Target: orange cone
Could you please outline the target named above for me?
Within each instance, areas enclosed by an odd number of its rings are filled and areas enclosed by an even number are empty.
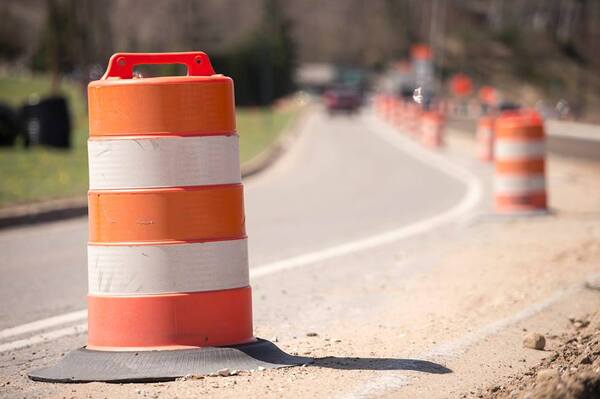
[[[113,55],[104,78],[89,84],[90,139],[88,143],[90,184],[89,194],[88,299],[88,346],[64,358],[56,367],[32,372],[30,378],[47,381],[124,381],[171,379],[185,374],[214,372],[220,368],[274,367],[285,364],[297,364],[299,360],[286,355],[271,344],[253,337],[251,290],[249,284],[247,246],[232,79],[214,73],[207,55],[200,52],[185,53],[139,54],[122,53]],[[188,76],[145,78],[132,78],[135,64],[186,64]],[[141,353],[140,362],[123,356],[137,356]],[[106,362],[116,367],[106,371]],[[204,350],[198,348],[229,347]],[[256,354],[249,360],[248,352]]]
[[[441,147],[443,144],[444,120],[442,114],[436,111],[423,112],[421,119],[421,142],[427,147],[433,149]]]
[[[476,133],[477,151],[477,155],[480,160],[484,162],[489,162],[493,161],[494,137],[494,118],[488,115],[484,115],[479,119]]]
[[[495,122],[495,131],[496,139],[494,147],[495,171],[495,179],[494,186],[496,211],[504,213],[542,211],[546,210],[547,200],[545,181],[545,137],[543,123],[539,115],[533,111],[527,110],[504,112]]]

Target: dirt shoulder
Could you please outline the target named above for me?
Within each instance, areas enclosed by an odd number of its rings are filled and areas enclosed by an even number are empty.
[[[559,335],[551,335],[547,338],[555,341],[549,355],[538,364],[521,374],[512,377],[504,384],[491,387],[481,393],[480,397],[491,399],[515,398],[544,399],[561,399],[600,398],[600,312],[580,318],[569,317],[570,328]],[[595,290],[600,290],[600,285],[588,284],[588,289]]]

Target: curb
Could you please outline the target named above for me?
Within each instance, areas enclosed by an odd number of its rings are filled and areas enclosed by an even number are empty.
[[[66,219],[87,215],[87,195],[69,198],[51,200],[29,204],[11,206],[0,210],[0,230],[21,225],[30,225]],[[260,173],[277,161],[295,140],[301,131],[307,117],[312,107],[309,103],[299,114],[284,130],[276,141],[252,159],[241,165],[241,176],[245,178]]]
[[[297,138],[302,130],[308,115],[314,107],[309,103],[304,109],[300,111],[299,115],[284,128],[282,134],[270,145],[264,150],[250,160],[241,165],[241,172],[242,178],[246,178],[262,172],[276,161],[290,148],[292,144]]]

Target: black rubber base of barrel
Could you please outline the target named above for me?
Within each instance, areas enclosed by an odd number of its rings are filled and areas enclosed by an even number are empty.
[[[95,382],[112,382],[116,383],[169,381],[188,375],[208,375],[223,369],[236,370],[255,370],[259,368],[276,368],[311,363],[311,358],[288,355],[269,341],[259,339],[255,342],[233,346],[157,351],[120,352],[98,351],[81,348],[71,352],[53,366],[32,371],[28,377],[35,381],[71,383]]]

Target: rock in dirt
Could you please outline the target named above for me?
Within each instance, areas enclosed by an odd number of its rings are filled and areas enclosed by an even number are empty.
[[[224,368],[217,371],[217,374],[222,377],[226,377],[231,375],[232,374],[230,370],[228,368]]]
[[[536,333],[529,333],[524,337],[523,342],[523,346],[527,348],[539,350],[543,350],[545,347],[546,342],[545,338],[542,334]]]
[[[537,372],[536,379],[537,382],[556,381],[560,380],[560,374],[558,370],[549,368],[545,368],[547,369],[541,369]]]

